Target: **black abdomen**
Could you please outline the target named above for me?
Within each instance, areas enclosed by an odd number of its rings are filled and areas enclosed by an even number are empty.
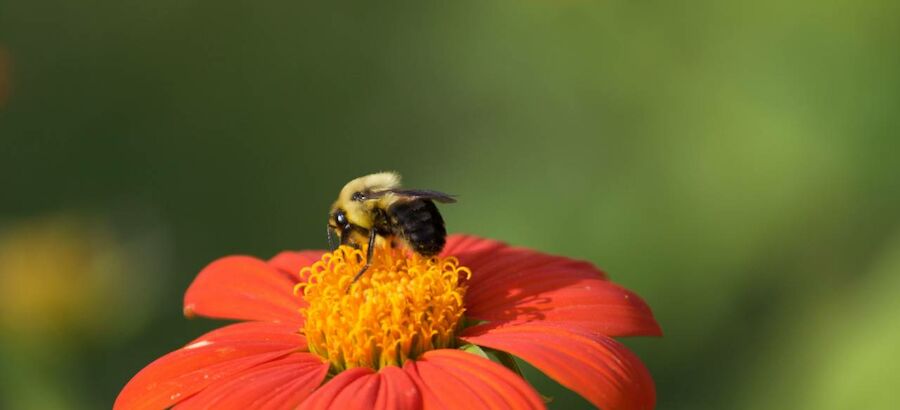
[[[431,256],[437,254],[443,249],[446,238],[446,232],[443,219],[433,201],[421,199],[397,202],[387,210],[396,230],[395,234],[405,240],[414,251],[425,256]]]

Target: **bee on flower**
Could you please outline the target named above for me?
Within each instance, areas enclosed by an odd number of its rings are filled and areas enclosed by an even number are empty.
[[[358,248],[367,243],[366,263],[353,279],[354,283],[368,268],[376,246],[388,244],[392,247],[401,245],[423,256],[433,256],[441,251],[446,241],[446,231],[443,218],[433,202],[451,203],[456,201],[449,195],[438,191],[414,189],[400,189],[400,176],[392,172],[382,172],[354,179],[344,186],[332,207],[328,223],[329,244],[333,243],[333,233],[338,234],[341,243]]]
[[[268,260],[244,256],[225,256],[202,269],[184,297],[184,314],[241,321],[212,331],[149,364],[129,381],[115,401],[116,410],[176,408],[355,409],[483,409],[541,409],[546,406],[540,395],[512,368],[473,352],[473,345],[522,359],[602,409],[652,409],[655,404],[655,385],[642,361],[613,338],[628,336],[658,336],[662,333],[649,307],[634,293],[611,282],[592,264],[468,235],[449,235],[436,253],[421,252],[401,231],[380,231],[377,224],[352,223],[367,229],[364,242],[345,239],[349,232],[336,215],[337,208],[345,211],[344,221],[351,221],[338,199],[328,223],[340,235],[342,245],[332,251],[285,251]]]

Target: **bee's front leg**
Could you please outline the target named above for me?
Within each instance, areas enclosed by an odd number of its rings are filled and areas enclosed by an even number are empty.
[[[351,285],[357,281],[366,271],[370,267],[375,247],[376,233],[374,229],[370,229],[369,235],[368,246],[367,251],[366,262],[362,269],[356,274],[351,283]],[[348,289],[349,292],[349,286]]]

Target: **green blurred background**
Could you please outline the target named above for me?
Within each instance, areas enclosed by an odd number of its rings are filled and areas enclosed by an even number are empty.
[[[437,4],[222,2],[198,0],[120,1],[0,0],[0,347],[0,407],[12,409],[88,409],[109,407],[123,384],[145,364],[221,323],[182,318],[181,296],[197,271],[213,259],[236,252],[267,257],[282,249],[324,248],[326,209],[347,179],[378,170],[400,170],[408,185],[458,193],[460,203],[442,208],[450,228],[592,261],[648,300],[665,332],[663,339],[626,339],[656,377],[659,409],[888,409],[900,402],[900,164],[900,46],[900,3],[894,1],[717,2],[462,1]],[[586,403],[533,375],[543,393],[555,397],[552,408],[577,408]]]

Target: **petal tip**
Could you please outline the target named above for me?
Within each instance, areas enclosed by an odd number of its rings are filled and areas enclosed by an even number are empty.
[[[196,318],[197,316],[195,312],[195,304],[191,303],[192,304],[186,304],[183,309],[183,314],[186,318],[191,319]]]

